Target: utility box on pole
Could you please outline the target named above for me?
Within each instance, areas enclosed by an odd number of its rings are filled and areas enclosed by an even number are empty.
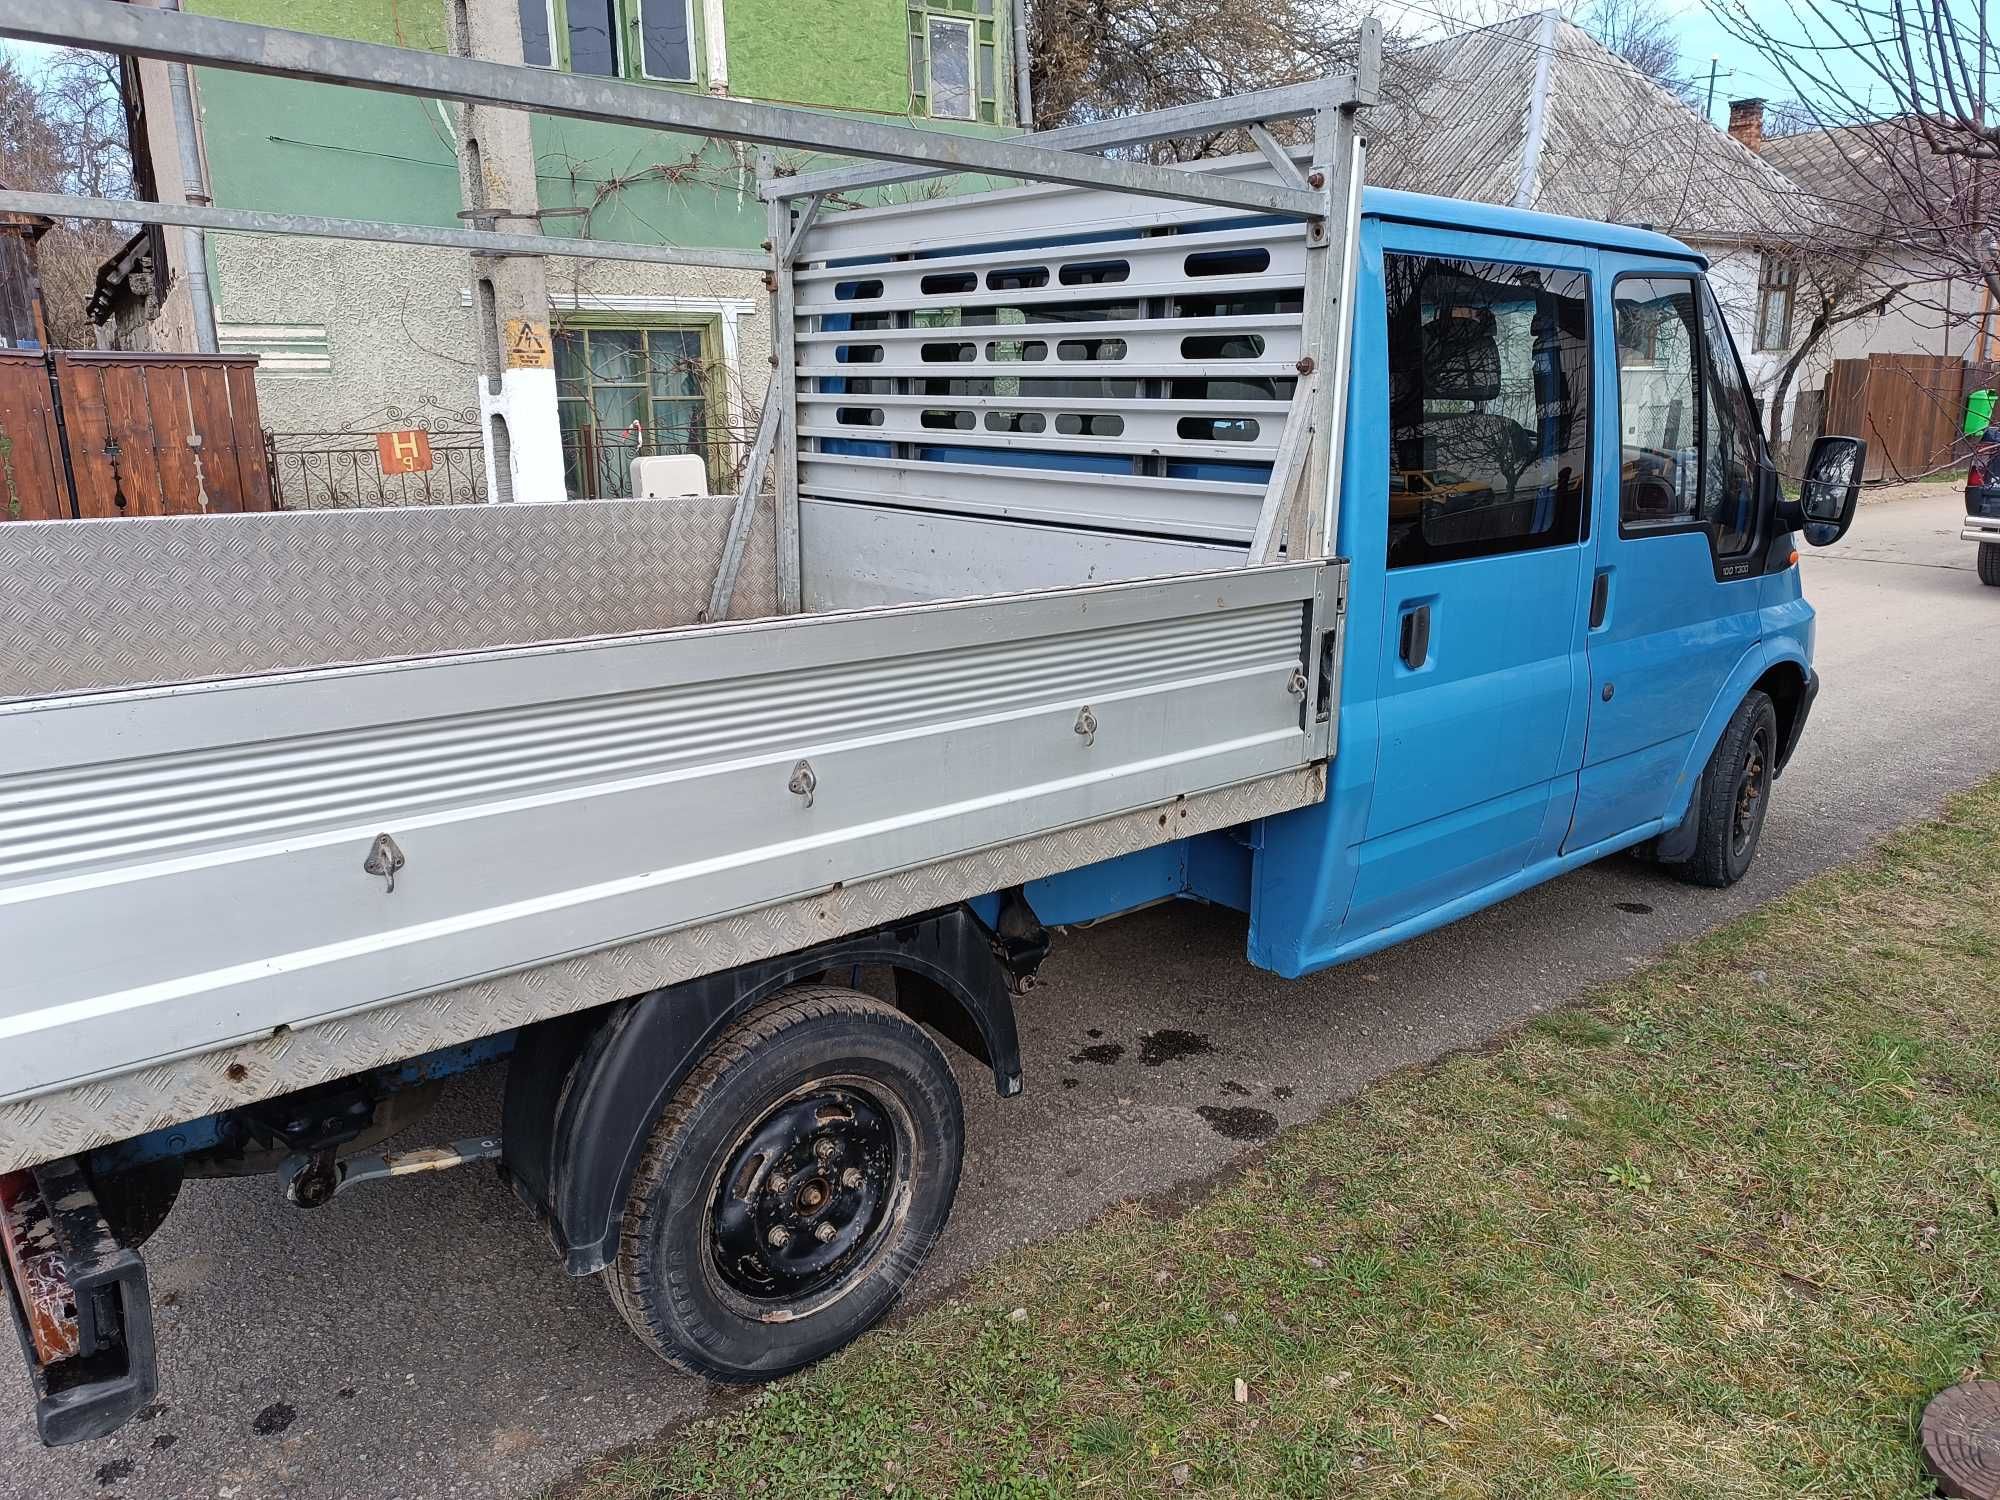
[[[545,261],[534,255],[493,256],[475,253],[471,257],[473,310],[480,343],[479,406],[490,496],[494,501],[566,499]],[[522,111],[479,105],[457,106],[460,180],[466,216],[475,228],[530,235],[541,233],[531,117]],[[525,61],[516,0],[449,0],[450,40],[453,54],[518,65]]]

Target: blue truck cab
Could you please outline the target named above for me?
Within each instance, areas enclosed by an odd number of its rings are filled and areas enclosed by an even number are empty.
[[[1654,857],[1711,886],[1733,883],[1753,860],[1772,788],[1802,734],[1820,683],[1812,664],[1814,613],[1802,592],[1796,539],[1830,543],[1852,522],[1861,445],[1848,438],[1821,439],[1800,501],[1787,500],[1763,439],[1753,396],[1697,252],[1660,233],[1392,191],[1369,190],[1361,225],[1336,549],[1348,562],[1347,635],[1337,683],[1338,746],[1324,803],[1268,820],[1247,837],[1219,835],[1052,878],[1024,892],[1045,922],[1071,921],[1178,894],[1240,906],[1250,914],[1250,959],[1293,978],[1411,937],[1614,851],[1649,843]]]

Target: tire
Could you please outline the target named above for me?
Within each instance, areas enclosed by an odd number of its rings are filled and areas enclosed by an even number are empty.
[[[2000,586],[2000,542],[1981,542],[1978,547],[1977,562],[1977,574],[1982,583],[1989,586]]]
[[[1767,813],[1778,750],[1776,713],[1770,698],[1759,690],[1749,693],[1735,711],[1704,771],[1696,793],[1701,800],[1697,841],[1693,855],[1677,868],[1684,879],[1715,888],[1731,886],[1746,873],[1754,859]]]
[[[960,1092],[935,1041],[895,1008],[848,988],[807,983],[787,989],[747,1014],[724,1035],[673,1095],[648,1140],[624,1210],[617,1254],[605,1273],[614,1305],[643,1343],[675,1367],[720,1383],[772,1380],[827,1356],[865,1332],[892,1308],[946,1226],[959,1178],[964,1135]]]

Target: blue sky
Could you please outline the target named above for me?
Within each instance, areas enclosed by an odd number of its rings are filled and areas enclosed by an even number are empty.
[[[42,60],[56,49],[42,44],[5,40],[0,40],[0,52],[5,52],[27,71],[36,71],[42,64]]]
[[[1793,91],[1768,61],[1744,45],[1715,20],[1701,0],[1674,0],[1675,28],[1687,72],[1699,81],[1705,80],[1710,59],[1717,56],[1726,74],[1716,83],[1714,115],[1717,123],[1726,123],[1726,99],[1761,96],[1775,100],[1789,97]],[[1884,95],[1878,101],[1884,109],[1892,106],[1879,81],[1860,63],[1849,61],[1840,71],[1857,98],[1868,98],[1871,84]],[[1786,26],[1786,8],[1770,0],[1760,0],[1761,22],[1776,31]],[[1837,13],[1846,7],[1833,6]]]

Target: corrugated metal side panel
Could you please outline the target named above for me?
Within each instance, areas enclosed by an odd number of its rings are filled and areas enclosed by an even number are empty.
[[[734,504],[731,496],[682,499],[277,512],[49,522],[0,528],[0,701],[437,653],[500,648],[542,641],[668,629],[693,623],[707,605]],[[731,610],[739,620],[773,612],[775,580],[770,505],[756,516]]]
[[[0,850],[0,1097],[16,1097],[579,952],[1304,766],[1315,759],[1314,728],[1292,686],[1303,667],[1323,568],[1300,565],[454,657],[0,707]],[[393,890],[362,867],[377,834],[390,833],[408,858]],[[793,791],[802,760],[815,772],[812,796]]]
[[[1034,836],[585,954],[293,1028],[281,1035],[245,1033],[216,1050],[154,1062],[143,1068],[0,1105],[0,1172],[32,1165],[520,1026],[805,947],[820,941],[1151,846],[1272,816],[1317,802],[1325,794],[1325,766],[1315,765]]]

